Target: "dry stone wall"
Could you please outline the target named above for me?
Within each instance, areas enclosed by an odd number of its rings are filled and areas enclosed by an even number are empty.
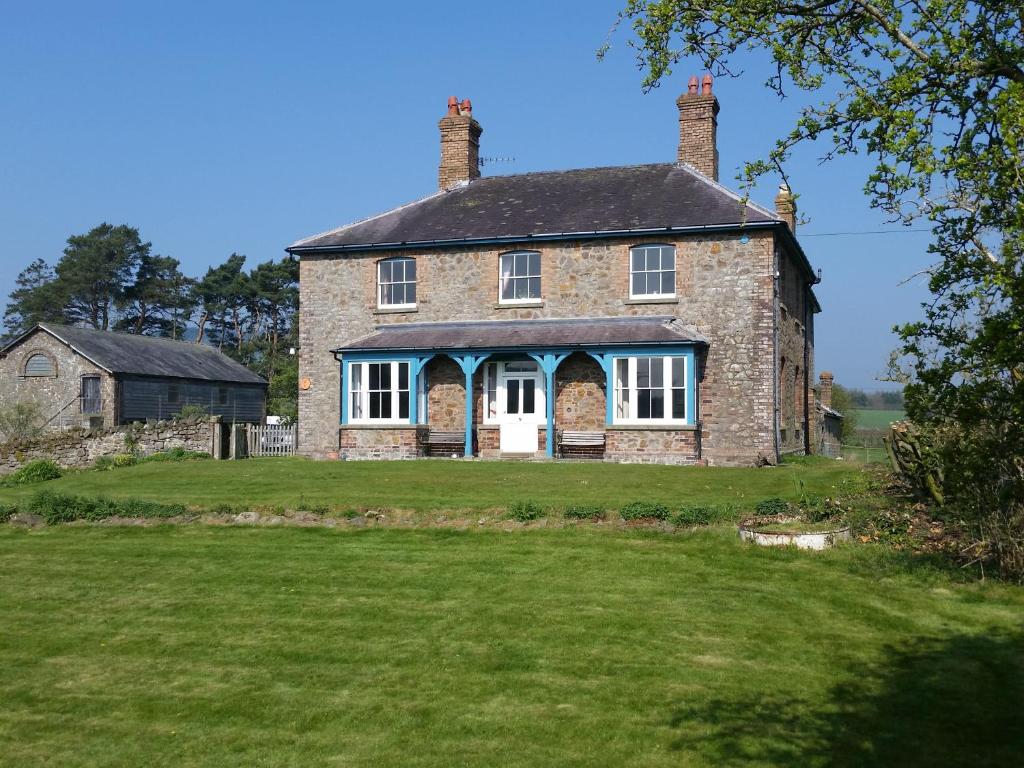
[[[90,431],[75,430],[47,435],[35,441],[11,442],[0,445],[0,474],[9,474],[24,464],[37,459],[49,459],[66,468],[86,468],[91,466],[101,457],[128,453],[128,428],[122,428]],[[165,422],[134,428],[135,451],[140,455],[146,456],[175,448],[217,455],[219,430],[223,427],[218,420],[203,419],[195,421]]]

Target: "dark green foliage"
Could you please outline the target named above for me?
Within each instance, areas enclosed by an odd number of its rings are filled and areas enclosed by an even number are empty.
[[[93,468],[98,471],[106,471],[114,468],[114,460],[112,456],[99,456],[94,463]]]
[[[564,517],[572,519],[578,519],[582,520],[587,519],[596,520],[605,518],[605,510],[601,506],[594,504],[574,504],[565,508],[563,512]]]
[[[857,429],[859,422],[859,412],[855,406],[847,390],[839,384],[833,384],[832,408],[843,415],[841,437],[843,444],[850,445],[856,443]]]
[[[670,509],[662,503],[643,501],[636,501],[627,504],[621,508],[620,513],[621,518],[625,520],[642,520],[646,519],[665,520],[670,516]]]
[[[206,452],[192,451],[187,450],[181,447],[175,447],[165,451],[152,454],[143,458],[139,459],[137,463],[198,460],[202,460],[211,458],[210,454]]]
[[[208,415],[208,411],[206,407],[200,404],[193,403],[189,403],[182,406],[179,411],[174,417],[174,421],[185,421],[202,419]]]
[[[708,525],[715,521],[717,511],[710,507],[704,506],[686,506],[681,508],[678,512],[671,516],[671,521],[674,525],[682,527],[688,527]]]
[[[508,517],[521,522],[526,522],[538,519],[544,516],[544,511],[542,507],[534,502],[529,500],[520,500],[512,503],[508,508]]]
[[[166,504],[136,499],[116,500],[112,499],[83,497],[51,491],[38,491],[24,506],[25,511],[39,515],[50,525],[78,520],[96,521],[114,516],[136,518],[167,518],[184,514],[187,510],[182,504]]]
[[[0,485],[7,487],[43,482],[59,478],[64,474],[56,463],[48,459],[38,459],[25,464],[16,471],[0,480]]]
[[[755,509],[756,513],[763,516],[785,514],[790,512],[790,504],[785,500],[778,497],[772,497],[762,500],[756,504]]]

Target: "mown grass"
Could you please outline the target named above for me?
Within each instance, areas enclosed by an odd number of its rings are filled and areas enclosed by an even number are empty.
[[[858,429],[869,430],[886,430],[892,422],[901,420],[905,418],[905,411],[901,409],[863,409],[857,411],[857,425]]]
[[[685,504],[732,504],[751,507],[762,498],[777,496],[794,499],[802,492],[817,495],[834,495],[862,488],[866,481],[862,469],[834,461],[811,457],[778,467],[756,469],[643,466],[599,464],[470,462],[441,460],[409,462],[319,462],[302,459],[256,459],[238,462],[209,461],[153,463],[103,472],[85,471],[42,484],[0,489],[0,503],[17,502],[40,488],[93,497],[134,498],[208,508],[220,504],[294,508],[325,504],[335,509],[401,509],[417,511],[503,509],[516,500],[533,500],[548,508],[591,503],[610,510],[638,500],[667,504],[673,507]]]
[[[867,766],[1003,766],[1016,764],[1024,747],[1024,591],[1003,585],[964,583],[884,549],[864,545],[818,554],[746,547],[724,528],[679,535],[587,529],[506,533],[496,531],[265,529],[169,527],[0,529],[0,764],[14,766]]]

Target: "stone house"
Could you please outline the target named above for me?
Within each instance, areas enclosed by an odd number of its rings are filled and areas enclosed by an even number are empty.
[[[226,422],[262,423],[265,417],[267,381],[212,347],[188,342],[94,330],[47,323],[38,325],[0,349],[0,409],[25,402],[38,404],[46,429],[81,427],[95,429],[139,421],[168,419],[178,414],[185,405],[200,405]]]
[[[794,234],[796,207],[788,188],[781,188],[773,211],[754,204],[718,183],[717,102],[708,76],[699,90],[696,77],[678,100],[679,145],[675,162],[480,178],[478,124],[469,103],[452,98],[440,125],[439,191],[399,208],[295,243],[286,250],[300,258],[300,347],[299,452],[314,457],[411,458],[432,451],[484,457],[586,455],[614,461],[728,465],[775,463],[784,452],[810,452],[814,314],[820,310],[811,287],[818,281]]]

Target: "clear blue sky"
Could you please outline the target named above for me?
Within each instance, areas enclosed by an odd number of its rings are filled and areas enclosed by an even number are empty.
[[[621,33],[604,63],[595,60],[621,3],[605,0],[411,3],[261,2],[0,2],[0,294],[7,297],[17,273],[36,256],[55,262],[67,237],[105,221],[135,225],[158,253],[174,256],[194,275],[236,251],[247,255],[250,263],[280,258],[290,242],[423,196],[435,189],[438,152],[437,124],[450,94],[471,98],[483,129],[482,154],[515,157],[517,162],[485,168],[490,173],[673,161],[677,137],[675,101],[696,61],[647,96]],[[825,311],[817,319],[817,369],[831,369],[842,384],[875,389],[893,343],[892,324],[916,318],[926,291],[920,277],[901,287],[899,283],[926,265],[927,233],[823,237],[812,234],[887,229],[883,215],[870,210],[860,190],[870,165],[861,157],[818,166],[819,149],[807,148],[788,169],[803,213],[812,221],[800,230],[805,251],[825,276],[817,292]],[[761,86],[767,72],[752,58],[742,79],[717,81],[722,179],[728,185],[741,161],[758,157],[793,120],[795,103],[780,103]],[[754,197],[770,207],[777,180],[767,180]]]

